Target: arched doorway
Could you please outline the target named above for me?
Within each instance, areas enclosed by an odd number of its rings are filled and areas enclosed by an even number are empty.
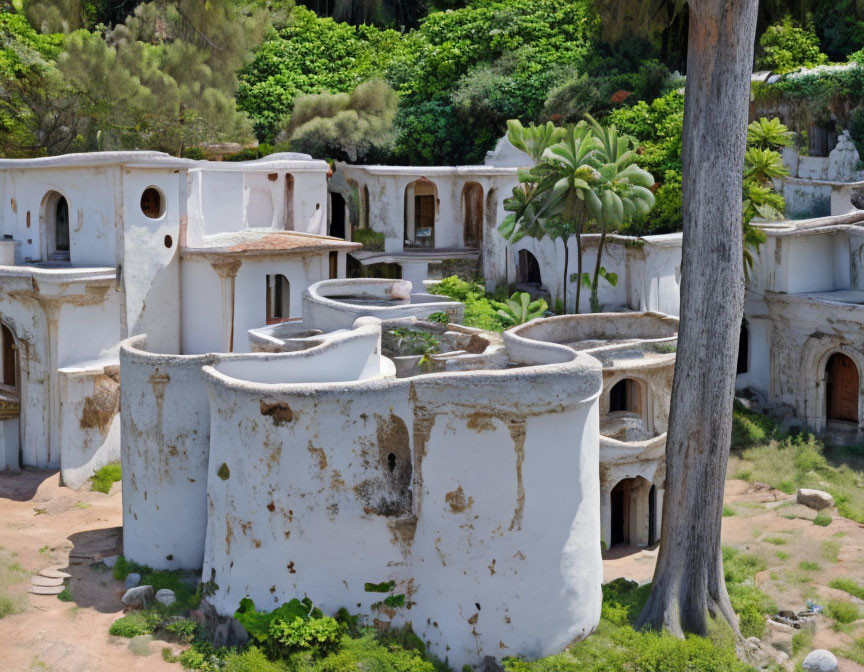
[[[847,356],[841,353],[835,353],[829,359],[826,365],[825,375],[826,385],[826,416],[829,421],[836,421],[858,423],[859,373],[855,363]]]
[[[463,222],[463,239],[465,248],[478,248],[482,245],[483,237],[483,188],[479,183],[469,182],[464,185],[462,192]]]
[[[346,228],[345,223],[345,214],[346,208],[344,196],[337,192],[331,192],[330,197],[330,214],[329,235],[335,237],[345,239]]]
[[[435,248],[435,225],[437,217],[437,202],[438,198],[436,185],[424,176],[406,186],[405,195],[404,248]]]
[[[736,375],[738,374],[747,373],[749,369],[749,325],[746,319],[742,320],[739,343],[739,348],[736,371]]]
[[[641,477],[622,479],[612,490],[610,496],[611,525],[610,536],[610,547],[621,544],[628,545],[645,545],[650,543],[650,496],[651,484],[645,479]]]
[[[533,254],[527,250],[523,249],[518,252],[518,274],[520,283],[529,284],[542,285],[542,280],[539,262]]]
[[[48,260],[57,261],[68,261],[70,257],[69,205],[65,196],[56,191],[49,191],[43,199],[41,215],[42,223],[42,230],[45,236],[46,244],[46,256]]]

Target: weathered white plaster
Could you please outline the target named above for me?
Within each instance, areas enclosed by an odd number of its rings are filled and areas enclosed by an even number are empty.
[[[290,279],[292,312],[279,318],[298,317],[303,288],[345,270],[345,252],[358,246],[325,237],[327,164],[304,155],[282,154],[251,162],[219,163],[178,159],[156,152],[106,152],[21,160],[0,160],[0,233],[12,239],[3,241],[6,266],[0,266],[0,319],[12,332],[19,376],[3,410],[4,460],[17,469],[10,427],[17,424],[23,465],[60,468],[65,484],[78,488],[94,470],[119,456],[119,428],[112,402],[116,384],[104,371],[118,363],[118,346],[123,338],[147,332],[149,347],[163,353],[229,351],[235,334],[245,348],[247,331],[266,320],[266,275],[281,274]],[[153,210],[145,213],[141,198],[149,191],[158,194]],[[68,249],[63,245],[65,219],[68,223]]]

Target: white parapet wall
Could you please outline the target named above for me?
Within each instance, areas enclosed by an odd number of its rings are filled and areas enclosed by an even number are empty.
[[[447,297],[415,292],[412,283],[402,280],[369,279],[359,280],[325,280],[311,285],[303,294],[303,320],[306,328],[327,331],[348,328],[358,317],[369,316],[385,320],[407,317],[425,318],[435,313],[444,312],[449,316],[451,322],[460,323],[464,312],[464,304]]]
[[[533,343],[513,335],[512,369],[422,375],[404,379],[370,377],[349,382],[314,348],[281,356],[241,355],[205,367],[211,402],[211,446],[208,482],[208,546],[203,573],[219,585],[212,599],[219,613],[231,614],[247,594],[264,610],[305,593],[331,614],[343,606],[394,625],[409,622],[434,653],[456,666],[480,663],[485,656],[523,655],[531,658],[550,654],[594,630],[599,619],[601,581],[597,399],[601,390],[601,367],[594,359],[555,344]],[[406,606],[394,609],[378,604],[388,595],[364,590],[367,583],[395,582],[389,594],[405,596]]]

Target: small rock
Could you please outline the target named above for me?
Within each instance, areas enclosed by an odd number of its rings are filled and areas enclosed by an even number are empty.
[[[64,586],[53,586],[49,587],[43,586],[31,585],[28,591],[32,594],[41,595],[58,595],[64,590]]]
[[[230,635],[233,645],[237,646],[242,648],[248,642],[249,636],[246,630],[240,622],[233,618],[229,621],[230,631]]]
[[[168,589],[161,589],[155,593],[155,600],[161,604],[165,606],[169,606],[176,602],[176,598],[175,594],[172,590]]]
[[[224,623],[217,626],[214,631],[214,635],[213,646],[217,649],[228,645],[230,633],[230,627],[229,623]]]
[[[140,585],[141,580],[141,576],[137,573],[131,573],[126,576],[125,585],[126,589],[128,590],[135,587]]]
[[[128,589],[121,599],[124,604],[128,606],[138,606],[145,607],[147,602],[153,600],[153,587],[148,585],[143,586],[138,586]]]
[[[39,575],[46,578],[61,579],[71,578],[71,575],[65,572],[58,570],[54,568],[47,568],[40,571]]]
[[[794,611],[790,610],[779,610],[778,615],[785,618],[795,620],[798,618]]]
[[[834,507],[835,503],[833,497],[829,494],[823,491],[803,488],[798,490],[796,499],[797,503],[801,504],[813,509],[818,510],[826,509]]]
[[[822,649],[817,649],[809,653],[801,664],[802,668],[807,672],[838,672],[838,662],[835,656],[829,651]]]
[[[64,578],[51,578],[40,576],[35,576],[31,578],[31,584],[35,586],[53,587],[58,586],[64,586]]]
[[[109,568],[113,568],[117,561],[119,556],[117,554],[112,556],[103,557],[102,562]]]

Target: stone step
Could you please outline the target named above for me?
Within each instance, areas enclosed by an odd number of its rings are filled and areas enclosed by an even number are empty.
[[[55,579],[59,578],[62,579],[71,578],[71,575],[65,572],[59,570],[55,568],[45,568],[39,572],[39,575],[43,577]]]
[[[43,586],[31,585],[29,591],[31,594],[42,595],[58,595],[64,590],[64,586]]]
[[[53,578],[41,576],[35,576],[31,578],[31,585],[36,586],[46,587],[63,586],[64,584],[64,578]]]

